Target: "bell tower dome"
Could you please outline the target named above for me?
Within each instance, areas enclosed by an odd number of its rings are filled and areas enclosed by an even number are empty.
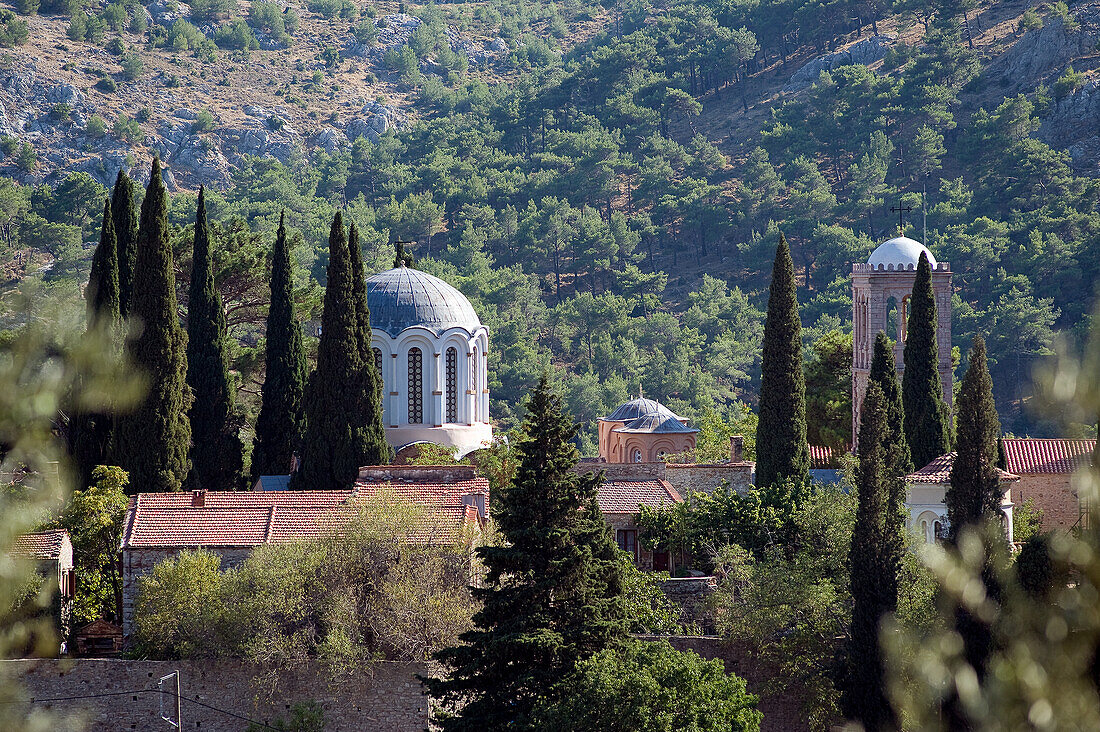
[[[907,323],[917,264],[921,253],[925,253],[932,268],[932,283],[937,309],[936,335],[940,378],[945,402],[951,415],[953,389],[951,319],[952,276],[949,263],[939,262],[922,243],[900,235],[883,243],[873,251],[867,263],[854,263],[852,270],[853,326],[852,398],[852,445],[857,445],[859,414],[868,383],[875,338],[880,329],[895,341],[894,353],[899,379],[904,369],[903,356],[907,333]]]

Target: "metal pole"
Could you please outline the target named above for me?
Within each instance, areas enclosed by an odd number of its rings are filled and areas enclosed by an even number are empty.
[[[181,699],[180,692],[181,688],[180,681],[180,673],[178,669],[175,671],[176,679],[176,717],[178,725],[178,729],[182,730],[183,729],[181,713]]]

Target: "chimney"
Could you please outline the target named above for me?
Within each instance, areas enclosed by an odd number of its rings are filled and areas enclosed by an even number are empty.
[[[478,512],[479,518],[483,519],[488,518],[487,511],[487,496],[485,492],[477,492],[463,495],[463,503],[476,508]]]
[[[741,435],[735,435],[731,437],[730,461],[734,463],[738,463],[743,462],[744,444],[744,437]]]
[[[199,490],[192,490],[192,498],[191,507],[204,507],[205,503],[205,497],[206,491],[201,489]]]

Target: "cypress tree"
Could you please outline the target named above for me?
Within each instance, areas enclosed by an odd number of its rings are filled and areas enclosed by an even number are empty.
[[[306,393],[306,428],[302,454],[302,464],[293,481],[293,488],[316,490],[348,488],[354,484],[363,450],[356,429],[359,399],[347,397],[349,387],[356,394],[362,368],[358,335],[358,318],[354,297],[354,280],[349,249],[341,214],[337,212],[330,228],[328,269],[316,370],[311,374]]]
[[[120,309],[121,316],[125,319],[129,315],[132,296],[132,279],[136,260],[138,224],[134,203],[134,183],[124,171],[120,169],[117,175],[112,194],[111,206],[117,245],[117,256],[119,275]]]
[[[980,335],[974,337],[969,357],[969,365],[961,383],[958,398],[958,422],[957,453],[951,469],[950,484],[945,494],[949,527],[949,538],[954,542],[966,527],[979,527],[983,524],[996,520],[1003,497],[1003,493],[996,467],[1000,434],[1000,425],[992,390],[992,382],[988,369],[984,339]]]
[[[886,591],[891,601],[890,611],[896,610],[897,594],[897,576],[905,549],[905,530],[907,511],[905,505],[907,489],[905,478],[914,468],[904,430],[904,410],[902,402],[901,386],[898,381],[894,356],[886,333],[880,331],[876,336],[868,383],[877,384],[882,391],[886,413],[886,479],[889,487],[886,511],[886,529],[884,551],[894,569],[887,572],[883,580],[887,584]]]
[[[131,490],[138,492],[179,490],[188,472],[188,449],[191,436],[187,413],[191,397],[186,381],[186,336],[179,322],[172,252],[167,223],[167,193],[162,181],[159,159],[154,158],[151,174],[142,205],[133,280],[133,292],[130,315],[140,323],[140,333],[126,344],[130,357],[148,378],[148,392],[139,406],[119,421],[116,443],[119,465],[129,472]]]
[[[118,335],[120,322],[119,303],[119,279],[116,241],[111,211],[110,199],[106,199],[99,243],[94,253],[88,285],[86,290],[88,333],[94,332],[112,341]],[[107,463],[114,424],[112,416],[106,413],[90,413],[73,406],[68,433],[69,450],[73,461],[79,488],[84,488],[91,484],[93,471],[96,466]]]
[[[220,295],[215,286],[204,190],[200,187],[193,241],[193,258],[188,307],[187,378],[193,397],[189,415],[192,438],[191,453],[191,470],[187,483],[191,489],[228,490],[235,489],[240,478],[242,462],[241,442],[233,415],[235,392],[229,370],[227,355],[226,320]]]
[[[476,549],[487,570],[484,586],[472,591],[484,604],[474,617],[475,628],[460,637],[465,645],[444,649],[435,656],[452,671],[447,678],[425,680],[434,698],[464,704],[455,715],[437,719],[444,730],[537,729],[531,710],[539,703],[552,703],[566,692],[563,681],[579,662],[626,636],[618,560],[595,499],[602,473],[579,476],[572,470],[578,458],[572,442],[577,428],[563,410],[561,397],[552,392],[545,373],[529,399],[521,437],[517,442],[518,464],[514,480],[493,498],[493,515],[504,542]]]
[[[756,481],[758,486],[765,487],[789,479],[799,483],[808,483],[809,457],[807,440],[805,384],[801,348],[801,326],[797,303],[792,258],[785,237],[781,235],[775,258],[763,339],[762,374],[756,447],[757,453]]]
[[[846,715],[861,723],[868,732],[897,728],[896,720],[886,696],[886,683],[883,655],[878,641],[882,617],[896,608],[896,565],[887,542],[887,532],[891,529],[888,514],[892,486],[889,471],[889,411],[886,398],[878,383],[870,381],[860,412],[859,455],[860,460],[857,475],[858,504],[849,557],[850,583],[853,598],[852,625],[847,657],[848,665],[843,699]],[[891,574],[894,578],[894,596],[890,596],[890,583],[885,581]]]
[[[284,212],[281,216],[272,257],[271,300],[267,321],[265,360],[265,377],[262,389],[260,413],[257,420],[251,467],[252,483],[261,475],[285,474],[290,471],[294,451],[299,448],[304,426],[303,395],[307,373],[307,366],[300,327],[295,317],[290,249],[287,240]]]
[[[937,310],[932,284],[931,269],[926,253],[922,252],[918,263],[911,300],[911,308],[907,330],[908,334],[904,352],[904,368],[902,385],[905,433],[914,463],[919,469],[950,450],[949,419],[942,392],[942,386],[938,370],[938,349],[936,336]]]
[[[365,275],[358,229],[354,221],[349,226],[348,243],[353,283],[353,293],[357,323],[357,341],[362,368],[358,382],[358,418],[356,424],[356,440],[361,450],[358,465],[376,465],[388,463],[391,455],[389,446],[386,441],[383,417],[381,376],[376,367],[371,345],[371,331],[369,307],[367,297]]]

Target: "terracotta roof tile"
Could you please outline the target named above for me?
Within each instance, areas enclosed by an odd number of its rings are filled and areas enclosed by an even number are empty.
[[[13,556],[32,559],[60,559],[60,555],[63,544],[68,537],[66,529],[55,529],[25,534],[16,538],[11,550]]]
[[[1071,473],[1090,463],[1090,457],[1096,445],[1096,439],[1047,439],[1025,438],[1002,438],[1007,470],[1017,474],[1062,474]]]
[[[599,489],[598,500],[601,511],[605,514],[614,513],[638,513],[640,505],[656,508],[662,505],[682,502],[682,496],[665,480],[643,480],[633,481],[615,480],[604,482]]]
[[[957,453],[953,451],[937,458],[919,470],[906,476],[906,482],[911,483],[920,483],[934,485],[950,485],[950,473]],[[1019,476],[997,468],[997,472],[1002,481],[1011,482],[1020,480]]]

